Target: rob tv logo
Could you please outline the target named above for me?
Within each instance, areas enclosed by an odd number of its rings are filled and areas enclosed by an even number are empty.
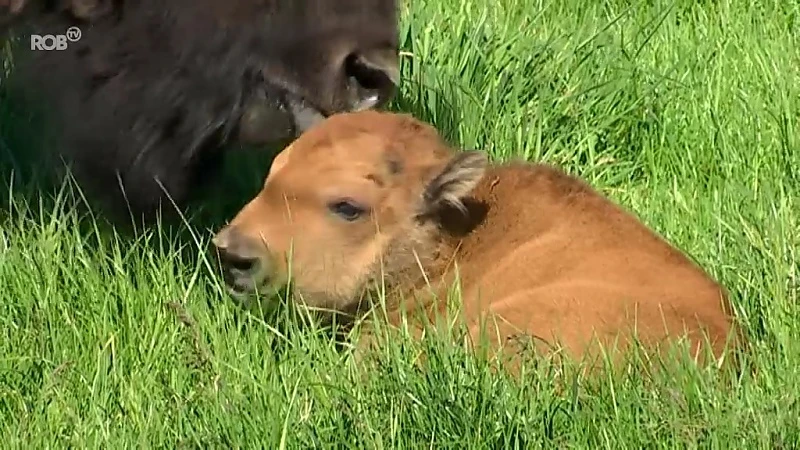
[[[66,50],[69,42],[77,42],[81,37],[82,33],[78,27],[73,26],[67,29],[66,34],[52,35],[53,34],[42,35],[32,34],[30,37],[30,47],[32,51],[48,51],[55,50],[59,51]]]

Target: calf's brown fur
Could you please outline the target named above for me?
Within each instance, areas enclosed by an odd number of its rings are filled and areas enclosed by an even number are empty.
[[[458,272],[461,287],[463,316],[476,339],[484,320],[488,335],[500,346],[516,335],[536,336],[542,341],[561,345],[570,355],[579,357],[593,349],[592,342],[625,346],[627,334],[635,329],[638,340],[648,346],[686,334],[694,352],[709,348],[719,358],[733,325],[725,290],[685,256],[620,207],[609,201],[581,180],[548,165],[517,162],[490,166],[482,152],[453,152],[432,127],[409,116],[375,112],[334,115],[302,135],[277,156],[261,190],[213,239],[226,267],[226,279],[235,298],[248,302],[255,289],[285,284],[289,272],[288,257],[291,252],[291,279],[295,291],[307,305],[353,314],[373,285],[384,275],[391,321],[399,321],[402,298],[407,308],[421,306],[430,313],[442,313],[442,303]],[[430,287],[440,300],[432,300]]]

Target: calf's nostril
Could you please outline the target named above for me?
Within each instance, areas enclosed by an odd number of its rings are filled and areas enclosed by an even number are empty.
[[[242,255],[231,251],[227,248],[218,249],[220,259],[223,266],[229,269],[234,269],[243,272],[247,272],[252,271],[257,262],[257,258],[250,256]]]
[[[233,257],[235,258],[230,259],[230,266],[235,269],[246,272],[252,270],[252,269],[256,262],[256,258],[237,257]]]
[[[239,233],[233,228],[229,228],[220,233],[213,239],[212,244],[216,250],[217,256],[222,267],[226,272],[234,271],[247,273],[253,271],[258,262],[258,253],[249,239],[245,236]]]

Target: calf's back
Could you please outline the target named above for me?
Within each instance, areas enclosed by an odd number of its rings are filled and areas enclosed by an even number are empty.
[[[635,331],[637,340],[646,345],[654,345],[685,334],[693,354],[709,348],[717,359],[722,354],[734,325],[726,291],[683,253],[652,231],[634,216],[598,193],[581,180],[549,166],[514,163],[491,167],[471,195],[468,210],[485,209],[485,219],[466,237],[451,238],[457,257],[439,286],[438,298],[444,298],[457,273],[462,295],[462,312],[473,338],[478,339],[483,332],[494,344],[514,343],[521,337],[533,337],[540,350],[560,346],[573,356],[581,357],[596,350],[595,344],[614,345],[621,349],[628,347],[630,333]]]

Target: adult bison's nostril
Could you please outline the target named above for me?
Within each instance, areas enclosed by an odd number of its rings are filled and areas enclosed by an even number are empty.
[[[354,91],[354,96],[351,100],[351,109],[357,111],[378,107],[388,102],[394,94],[400,78],[399,64],[396,51],[387,49],[377,49],[372,51],[351,53],[344,60],[344,71]]]

